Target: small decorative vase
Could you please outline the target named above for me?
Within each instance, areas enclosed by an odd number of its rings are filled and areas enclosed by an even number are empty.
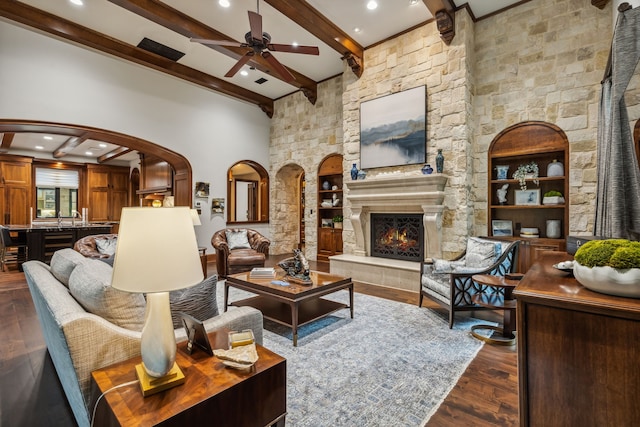
[[[328,181],[324,181],[322,185],[323,190],[329,190],[331,187],[330,183]]]
[[[496,166],[497,175],[497,179],[500,180],[504,180],[508,179],[508,172],[509,166],[507,165],[500,165]]]
[[[436,156],[436,172],[439,173],[443,173],[444,157],[442,153],[442,149],[438,149],[438,152]]]
[[[357,175],[357,179],[364,180],[366,177],[366,171],[364,170],[360,170]]]
[[[428,175],[432,173],[433,172],[433,168],[429,165],[431,164],[426,164],[421,170],[423,174]]]
[[[547,177],[563,176],[564,174],[564,167],[562,162],[558,162],[557,160],[553,160],[547,167]]]
[[[546,234],[547,238],[551,238],[555,239],[560,238],[561,234],[561,221],[559,220],[547,220],[546,223]]]
[[[357,163],[353,163],[353,165],[351,169],[351,176],[352,180],[357,180],[358,178],[358,170],[356,164]]]

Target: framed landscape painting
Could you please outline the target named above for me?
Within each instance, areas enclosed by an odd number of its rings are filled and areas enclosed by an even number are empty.
[[[360,105],[360,168],[364,169],[426,163],[426,86],[421,86],[411,89],[365,102]]]

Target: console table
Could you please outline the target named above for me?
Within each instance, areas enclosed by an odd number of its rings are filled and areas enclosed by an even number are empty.
[[[640,300],[606,295],[591,291],[579,284],[571,274],[555,269],[553,265],[573,258],[565,252],[543,252],[513,292],[517,300],[518,362],[520,422],[521,427],[534,426],[640,426],[640,409],[637,402],[640,391],[640,372],[637,367],[640,356]]]
[[[225,367],[220,360],[201,351],[195,351],[190,356],[186,352],[186,341],[178,344],[176,361],[185,375],[186,383],[144,398],[139,386],[135,384],[115,389],[107,393],[98,404],[94,426],[187,426],[214,425],[222,427],[258,427],[271,426],[284,427],[286,411],[286,359],[261,346],[257,346],[259,359],[250,370],[244,371]],[[141,362],[141,358],[137,357],[93,372],[91,384],[92,402],[96,401],[99,395],[115,386],[136,380],[135,365]],[[208,333],[212,348],[228,348],[228,337],[226,331]]]

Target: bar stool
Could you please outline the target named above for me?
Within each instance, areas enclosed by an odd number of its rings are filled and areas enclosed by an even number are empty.
[[[21,271],[21,265],[27,258],[27,246],[26,239],[22,240],[12,238],[9,228],[4,226],[0,226],[1,231],[0,236],[0,263],[1,271],[5,272],[5,266],[9,263],[15,263]]]

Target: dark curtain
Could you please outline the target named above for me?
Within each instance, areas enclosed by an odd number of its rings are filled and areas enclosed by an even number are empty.
[[[634,147],[632,133],[624,97],[624,93],[634,73],[640,58],[640,7],[620,13],[616,22],[609,62],[602,84],[597,140],[598,156],[598,171],[596,211],[594,235],[612,238],[630,238],[634,230],[640,230],[640,170]]]

